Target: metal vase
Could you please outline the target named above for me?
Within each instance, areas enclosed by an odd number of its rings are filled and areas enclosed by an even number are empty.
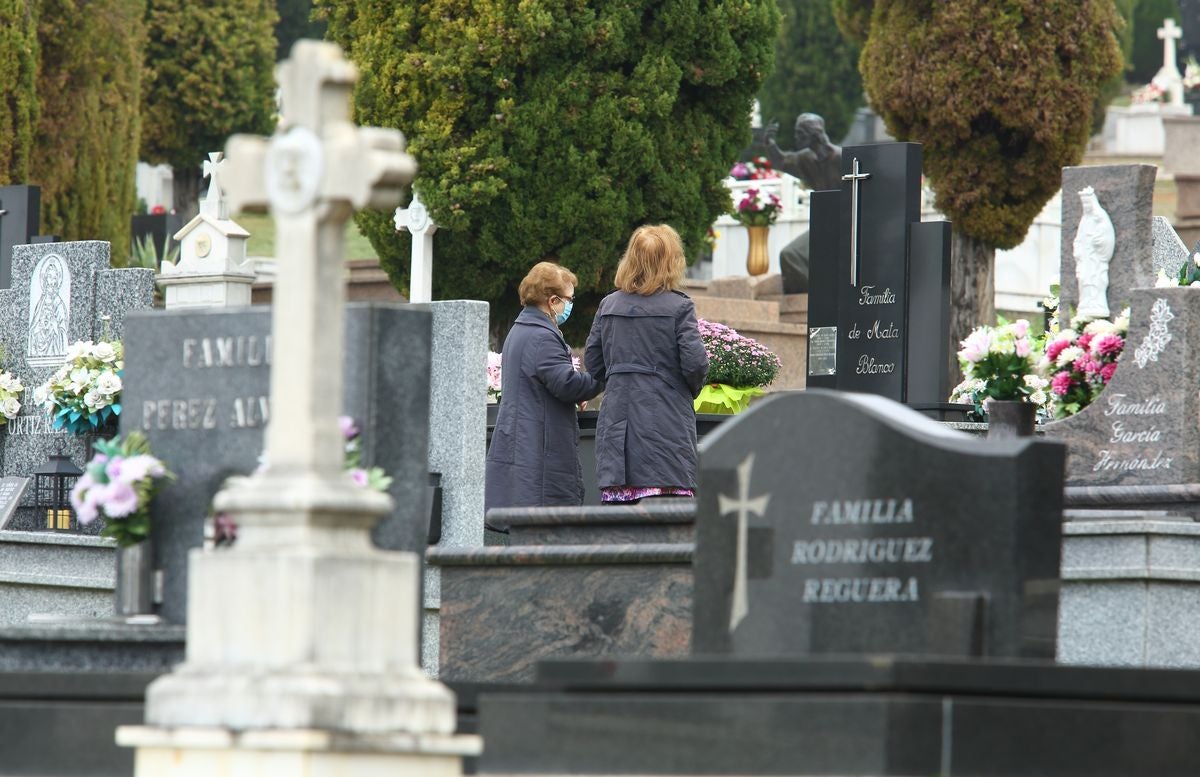
[[[747,273],[752,276],[762,275],[768,272],[769,268],[768,239],[770,226],[746,226],[749,243],[747,261]]]
[[[134,545],[117,548],[116,559],[115,613],[119,618],[153,613],[153,554],[150,542],[144,541]]]
[[[1033,436],[1035,424],[1037,406],[1031,403],[1019,401],[1001,401],[993,400],[988,404],[987,415],[988,428],[987,437],[991,439],[1001,439]]]

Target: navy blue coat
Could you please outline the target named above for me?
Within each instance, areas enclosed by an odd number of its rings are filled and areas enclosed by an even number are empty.
[[[599,414],[595,443],[598,487],[622,486],[695,487],[697,470],[696,425],[693,400],[703,388],[709,363],[697,327],[694,302],[680,291],[662,292],[646,296],[617,291],[602,299],[585,349],[585,365],[591,374],[607,383]]]
[[[485,490],[485,509],[503,507],[581,505],[584,492],[578,450],[579,430],[576,404],[596,396],[603,388],[603,383],[591,375],[574,370],[570,350],[555,324],[537,307],[528,306],[519,314],[503,345],[501,403],[487,456]]]

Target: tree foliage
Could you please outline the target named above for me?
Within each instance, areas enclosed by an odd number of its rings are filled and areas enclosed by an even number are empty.
[[[535,261],[554,256],[578,275],[577,293],[585,296],[567,330],[577,340],[600,293],[610,289],[615,266],[631,231],[642,222],[666,222],[676,227],[693,253],[716,217],[731,206],[722,178],[747,142],[751,100],[771,66],[779,16],[774,0],[707,2],[696,0],[509,0],[471,5],[460,0],[318,0],[317,7],[328,18],[330,36],[344,46],[362,71],[356,94],[357,117],[362,123],[403,129],[420,167],[415,185],[438,225],[432,281],[436,298],[471,297],[493,302],[493,322],[512,320],[518,283]],[[409,281],[409,238],[395,234],[391,213],[365,213],[358,218],[394,283],[403,290]]]
[[[38,55],[37,36],[33,4],[25,0],[0,0],[0,185],[25,183],[28,179],[33,143],[33,131],[37,118],[36,78]]]
[[[229,135],[239,132],[270,134],[275,124],[274,83],[276,9],[272,0],[219,0],[215,2],[177,2],[173,0],[149,0],[146,10],[148,41],[145,52],[146,71],[142,102],[142,157],[149,162],[170,164],[176,171],[176,186],[191,194],[199,190],[199,170],[208,153],[222,149]],[[190,210],[195,202],[180,202],[176,205]]]
[[[139,104],[144,34],[142,19],[146,0],[41,0],[37,27],[41,61],[36,92],[43,107],[37,126],[35,151],[30,170],[30,181],[41,186],[41,229],[69,240],[100,239],[112,243],[112,256],[118,261],[129,254],[130,218],[135,206],[135,171],[138,158]]]
[[[764,82],[759,98],[764,121],[780,120],[780,144],[788,148],[796,115],[805,112],[817,113],[824,118],[828,135],[835,142],[847,132],[858,107],[862,105],[862,84],[857,67],[859,47],[844,38],[835,23],[830,0],[780,0],[782,19],[776,50],[774,70]]]
[[[937,194],[936,205],[962,232],[997,248],[1010,248],[1020,243],[1033,219],[1060,185],[1061,167],[1078,164],[1088,139],[1094,98],[1104,82],[1121,69],[1121,58],[1115,32],[1120,22],[1111,0],[957,0],[949,4],[927,0],[876,0],[860,65],[871,101],[897,139],[924,143],[924,167]]]
[[[301,38],[321,39],[325,37],[326,25],[323,20],[313,18],[313,0],[278,0],[277,7],[279,18],[275,28],[275,34],[277,46],[276,53],[277,61],[287,58],[294,43]]]

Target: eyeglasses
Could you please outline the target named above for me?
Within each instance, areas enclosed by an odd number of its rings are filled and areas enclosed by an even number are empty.
[[[556,294],[557,297],[565,301],[572,302],[573,304],[574,297],[570,296],[560,295]]]

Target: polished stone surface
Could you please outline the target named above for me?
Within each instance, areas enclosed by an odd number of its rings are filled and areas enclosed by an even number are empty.
[[[493,509],[488,515],[489,525],[507,534],[504,544],[516,546],[525,545],[670,543],[691,542],[694,535],[695,499],[648,499],[637,505],[518,508]]]
[[[1200,359],[1195,348],[1200,339],[1200,296],[1191,288],[1151,288],[1132,291],[1131,324],[1120,365],[1104,392],[1079,414],[1045,425],[1045,436],[1068,443],[1067,479],[1069,487],[1123,486],[1133,489],[1167,486],[1193,490],[1200,481],[1200,429],[1194,420],[1200,411],[1200,398],[1193,387],[1200,384]]]
[[[1065,167],[1062,171],[1062,218],[1060,306],[1063,323],[1067,324],[1065,312],[1078,306],[1078,283],[1075,273],[1073,242],[1080,223],[1082,208],[1078,192],[1086,187],[1091,186],[1112,222],[1116,236],[1115,251],[1109,266],[1107,299],[1111,318],[1117,316],[1125,305],[1130,303],[1132,289],[1153,287],[1157,270],[1155,263],[1152,216],[1156,169],[1154,165],[1139,164],[1075,167]]]
[[[1182,265],[1190,260],[1190,253],[1186,245],[1175,231],[1169,220],[1162,216],[1154,216],[1152,226],[1153,252],[1153,263],[1155,271],[1161,270],[1171,279],[1177,278]]]
[[[540,665],[538,683],[526,689],[479,689],[480,728],[486,743],[479,770],[486,774],[789,775],[1092,775],[1123,777],[1133,774],[1186,775],[1200,770],[1200,751],[1182,745],[1200,720],[1200,679],[1192,672],[1059,667],[1048,662],[944,661],[873,656],[857,659],[550,662]]]
[[[454,550],[430,549],[426,561],[441,572],[440,678],[450,681],[512,682],[532,679],[536,662],[551,657],[685,656],[690,651],[692,586],[690,544],[644,544],[630,545],[566,545]]]
[[[1050,657],[1054,656],[1064,446],[1036,439],[982,440],[954,432],[888,399],[836,392],[813,390],[769,397],[726,424],[701,444],[700,489],[696,530],[694,648],[696,652],[756,656],[878,652],[913,654]]]

